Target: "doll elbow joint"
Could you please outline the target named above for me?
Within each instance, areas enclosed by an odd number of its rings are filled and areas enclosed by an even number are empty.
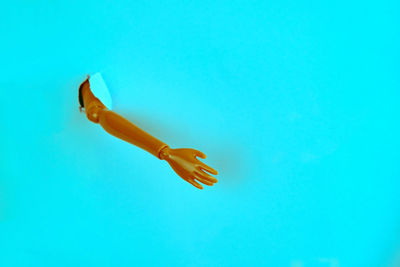
[[[101,112],[104,108],[102,106],[96,105],[92,105],[88,107],[86,111],[87,118],[91,121],[95,123],[98,123],[99,121],[99,116]]]

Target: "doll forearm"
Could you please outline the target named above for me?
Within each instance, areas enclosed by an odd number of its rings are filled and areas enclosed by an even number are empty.
[[[160,152],[163,148],[168,147],[168,145],[147,133],[126,119],[114,112],[106,109],[101,109],[98,113],[98,123],[110,134],[116,137],[139,147],[147,151],[157,157],[161,159]]]

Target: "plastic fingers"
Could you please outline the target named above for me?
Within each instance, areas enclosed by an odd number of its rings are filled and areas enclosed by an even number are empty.
[[[202,171],[195,171],[196,176],[201,177],[199,178],[205,179],[213,183],[217,183],[218,181],[217,179],[206,173]]]
[[[203,152],[196,150],[193,149],[193,150],[195,154],[195,156],[199,157],[203,159],[207,158],[206,157],[206,156]]]
[[[185,180],[194,186],[199,189],[203,189],[203,186],[198,183],[191,178],[189,179]]]
[[[204,170],[214,175],[216,175],[219,173],[216,170],[201,162],[200,161],[199,167]]]
[[[214,185],[213,182],[207,180],[199,176],[197,176],[196,179],[197,180],[202,183],[209,186],[213,186]]]

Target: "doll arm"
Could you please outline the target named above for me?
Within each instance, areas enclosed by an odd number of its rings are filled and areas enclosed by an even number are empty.
[[[106,132],[116,137],[139,147],[159,158],[160,151],[168,145],[147,133],[126,119],[111,110],[108,110],[100,100],[94,96],[90,89],[89,83],[86,80],[82,88],[82,94],[85,110],[86,108],[86,114],[89,120],[95,123],[99,123]]]
[[[209,173],[216,175],[219,173],[196,158],[197,157],[205,158],[206,157],[202,152],[192,149],[171,149],[168,145],[147,133],[132,123],[116,113],[107,109],[103,103],[99,99],[95,97],[91,91],[89,83],[87,79],[81,86],[81,95],[88,119],[95,123],[99,123],[105,131],[116,137],[139,147],[147,151],[160,159],[167,161],[176,173],[183,179],[199,189],[204,189],[197,181],[210,186],[217,182],[217,179],[210,175]]]

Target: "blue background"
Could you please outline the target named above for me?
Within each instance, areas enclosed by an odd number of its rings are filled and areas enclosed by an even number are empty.
[[[400,266],[400,166],[399,162],[400,30],[398,1],[119,1],[36,1],[3,2],[0,11],[0,121],[1,125],[0,206],[0,266],[289,266],[293,267],[326,266]],[[97,125],[90,123],[78,109],[77,90],[86,75],[101,72],[112,94],[115,110],[173,147],[192,147],[203,151],[209,156],[205,162],[220,171],[219,183],[202,191],[196,189],[175,175],[166,163],[137,148],[110,136]]]

